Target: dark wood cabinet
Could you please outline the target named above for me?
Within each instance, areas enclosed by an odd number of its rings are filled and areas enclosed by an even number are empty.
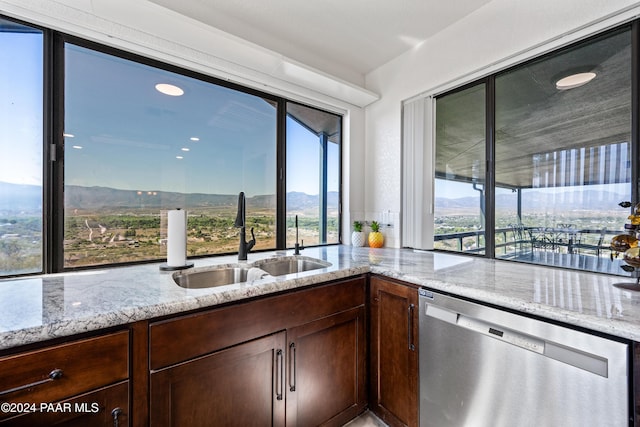
[[[222,426],[285,426],[285,333],[281,332],[225,349],[189,362],[155,372],[151,374],[150,396],[150,417],[152,426],[188,426],[192,427],[217,425]]]
[[[128,407],[129,401],[129,381],[123,382],[87,393],[74,398],[47,404],[43,412],[37,412],[25,414],[5,420],[6,426],[19,427],[47,427],[51,426],[62,427],[78,427],[97,426],[112,427],[117,425],[123,427],[129,425]]]
[[[362,306],[287,330],[288,345],[287,426],[341,426],[362,412],[366,405],[366,355],[365,310]]]
[[[150,420],[152,426],[281,426],[341,426],[366,408],[366,355],[365,306],[366,278],[362,276],[310,288],[151,323],[149,330],[150,398]]]
[[[370,387],[369,404],[374,413],[391,426],[418,426],[418,345],[417,341],[418,313],[418,294],[415,288],[378,277],[373,275],[370,280]]]
[[[36,350],[0,357],[0,401],[5,405],[0,413],[0,424],[15,426],[114,426],[116,418],[119,426],[129,426],[129,331],[121,331],[95,337],[77,340],[62,344],[46,346]]]

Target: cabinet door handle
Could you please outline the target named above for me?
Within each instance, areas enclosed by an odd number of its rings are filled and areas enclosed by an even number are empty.
[[[283,357],[283,351],[279,348],[276,353],[276,370],[277,370],[276,374],[277,378],[276,391],[276,400],[283,400],[284,375]]]
[[[0,396],[8,395],[9,394],[23,390],[41,385],[46,383],[60,379],[63,375],[63,371],[60,369],[54,369],[49,373],[45,379],[6,390],[0,391]]]
[[[296,388],[296,347],[294,342],[292,342],[289,347],[289,361],[290,365],[289,374],[289,386],[291,392],[295,392]]]
[[[121,408],[117,407],[116,408],[112,410],[111,414],[113,419],[113,426],[115,427],[119,427],[119,417],[122,413],[122,412]]]
[[[408,346],[409,350],[414,351],[415,351],[415,346],[413,342],[413,322],[414,310],[415,306],[414,304],[410,304],[408,308]]]

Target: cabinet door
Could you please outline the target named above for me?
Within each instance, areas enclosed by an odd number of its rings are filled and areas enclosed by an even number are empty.
[[[390,426],[418,426],[418,368],[417,317],[418,297],[416,289],[372,276],[370,283],[370,308],[371,312],[370,349],[371,362],[370,367],[370,404],[373,411]]]
[[[345,311],[287,330],[288,345],[287,392],[287,426],[295,426],[306,427],[323,425],[328,426],[341,426],[364,410],[366,403],[366,357],[365,310],[363,306]]]
[[[0,421],[0,425],[5,425],[15,427],[47,427],[51,426],[62,427],[76,427],[97,426],[111,427],[116,426],[125,427],[129,425],[129,412],[128,408],[129,396],[129,381],[123,382],[59,402],[38,404],[35,406],[42,411],[22,415]]]
[[[155,427],[162,426],[190,427],[205,426],[284,426],[285,396],[285,356],[284,347],[286,343],[285,331],[242,344],[168,368],[151,373],[150,408],[151,425]]]

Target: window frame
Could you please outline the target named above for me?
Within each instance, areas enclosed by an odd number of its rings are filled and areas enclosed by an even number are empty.
[[[324,208],[323,217],[319,218],[320,238],[324,237],[325,242],[311,245],[306,245],[306,247],[325,246],[341,244],[342,240],[342,160],[343,134],[344,116],[323,110],[314,106],[291,100],[284,100],[283,106],[284,110],[284,124],[283,153],[286,154],[287,136],[287,120],[288,112],[287,105],[292,104],[335,116],[339,121],[339,129],[340,137],[337,143],[339,148],[338,169],[338,222],[337,226],[338,230],[338,243],[327,243],[326,238],[328,230],[327,201],[327,194],[320,198],[320,206]],[[327,139],[324,152],[324,156],[321,174],[321,178],[326,182],[328,175],[328,147],[332,142]],[[286,202],[286,182],[287,170],[286,163],[283,167],[282,173],[285,178],[283,181],[284,185],[282,193],[285,197],[282,217],[285,222],[287,209]],[[283,237],[285,241],[283,245],[286,247],[286,229]],[[325,184],[325,192],[329,189]],[[324,235],[322,231],[324,226]],[[286,224],[282,227],[286,228]]]
[[[622,31],[626,28],[630,31],[631,51],[630,75],[631,79],[631,93],[630,144],[631,176],[630,185],[631,203],[634,207],[640,200],[640,20],[636,19],[613,27],[544,54],[536,56],[460,86],[435,95],[434,100],[459,92],[482,83],[486,84],[485,113],[485,125],[486,133],[485,142],[486,158],[485,197],[484,202],[486,207],[485,220],[485,254],[462,252],[457,252],[441,249],[433,249],[437,252],[450,253],[492,259],[504,259],[496,256],[495,213],[495,182],[496,166],[495,162],[496,142],[495,134],[496,120],[496,78],[518,68],[570,50],[581,44],[586,44],[603,37]],[[588,272],[599,273],[591,270],[579,270]]]
[[[64,267],[64,169],[65,159],[63,134],[65,118],[64,106],[65,52],[64,45],[68,43],[109,55],[167,71],[269,100],[276,106],[276,184],[275,188],[276,202],[275,216],[276,238],[275,248],[260,251],[286,250],[286,211],[286,103],[290,102],[306,106],[339,117],[342,128],[344,116],[340,114],[271,93],[265,92],[230,81],[113,47],[9,17],[1,14],[1,18],[42,31],[43,35],[43,165],[42,270],[37,272],[13,275],[0,275],[0,279],[70,271],[161,262],[163,259],[142,260],[123,263],[72,267]],[[342,163],[343,155],[341,138],[339,156],[339,180],[338,189],[339,197],[338,242],[317,245],[322,246],[339,245],[342,241]],[[230,255],[236,252],[191,256],[190,259]]]
[[[52,210],[51,197],[52,191],[46,186],[50,179],[49,175],[50,171],[49,165],[52,154],[51,146],[46,141],[51,141],[52,133],[51,107],[52,93],[52,84],[51,73],[53,60],[51,55],[53,35],[51,30],[36,24],[8,16],[0,14],[0,19],[31,28],[42,33],[42,91],[41,95],[42,105],[42,171],[42,188],[41,197],[42,207],[41,264],[41,270],[27,273],[0,275],[0,279],[44,274],[50,271],[50,256],[53,245],[49,231],[50,223],[50,214]]]

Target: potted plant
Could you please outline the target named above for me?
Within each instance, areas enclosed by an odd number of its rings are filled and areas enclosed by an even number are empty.
[[[353,231],[351,236],[351,240],[352,246],[356,247],[360,247],[364,246],[365,240],[364,232],[362,231],[363,223],[360,221],[353,221]]]
[[[369,246],[373,248],[379,248],[383,246],[384,242],[384,235],[379,230],[380,226],[377,221],[371,221],[371,231],[368,237]]]

